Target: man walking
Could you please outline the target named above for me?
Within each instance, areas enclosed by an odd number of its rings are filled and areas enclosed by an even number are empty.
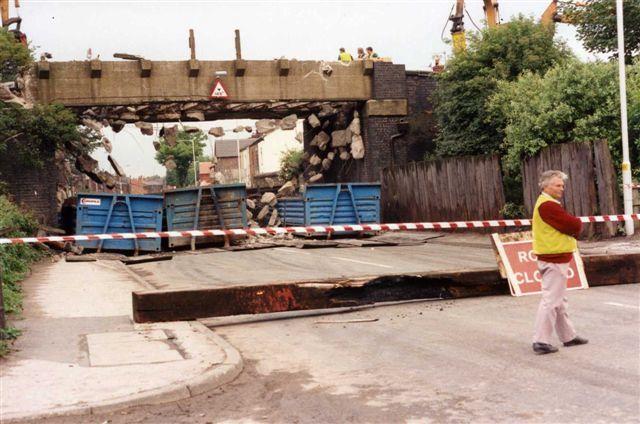
[[[537,264],[542,280],[542,296],[536,317],[533,349],[536,354],[556,353],[558,349],[550,343],[554,327],[559,338],[565,347],[589,343],[588,340],[577,336],[567,312],[568,304],[566,296],[567,273],[573,253],[577,248],[576,238],[579,234],[583,225],[580,220],[565,211],[560,202],[563,195],[567,175],[561,171],[551,170],[542,173],[539,182],[541,193],[537,200],[534,208],[532,225],[533,235],[533,250],[537,257]]]

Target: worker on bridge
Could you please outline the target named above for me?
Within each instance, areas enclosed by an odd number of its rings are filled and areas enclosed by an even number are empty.
[[[342,62],[347,64],[353,61],[354,60],[351,54],[347,52],[346,52],[344,47],[339,48],[339,55],[338,60]]]

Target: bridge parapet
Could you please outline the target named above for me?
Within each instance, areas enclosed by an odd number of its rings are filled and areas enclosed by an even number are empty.
[[[31,97],[42,103],[60,103],[66,106],[97,106],[134,105],[158,102],[186,102],[211,100],[210,94],[217,74],[225,73],[220,79],[229,96],[229,101],[238,102],[309,101],[366,101],[372,97],[372,64],[368,61],[355,61],[348,65],[337,62],[305,61],[280,59],[269,61],[235,60],[229,61],[150,61],[144,60],[122,61],[102,61],[38,62],[29,88]]]

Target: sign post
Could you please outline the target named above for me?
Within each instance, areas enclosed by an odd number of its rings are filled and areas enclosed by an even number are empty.
[[[521,296],[541,293],[541,276],[537,266],[537,258],[533,252],[531,232],[519,232],[521,233],[492,234],[492,239],[498,254],[497,257],[500,270],[503,277],[508,279],[512,296]],[[571,290],[589,288],[581,258],[578,252],[574,252],[573,257],[569,265],[567,289]]]

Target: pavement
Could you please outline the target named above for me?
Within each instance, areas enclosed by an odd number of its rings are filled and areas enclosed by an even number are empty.
[[[59,261],[39,264],[23,283],[24,311],[21,318],[10,323],[23,331],[13,347],[15,351],[0,363],[0,422],[42,419],[58,415],[95,414],[117,410],[133,405],[154,404],[188,398],[213,389],[236,378],[243,368],[243,362],[238,350],[198,322],[178,322],[155,324],[134,324],[132,318],[131,291],[150,288],[119,261],[75,262]]]

